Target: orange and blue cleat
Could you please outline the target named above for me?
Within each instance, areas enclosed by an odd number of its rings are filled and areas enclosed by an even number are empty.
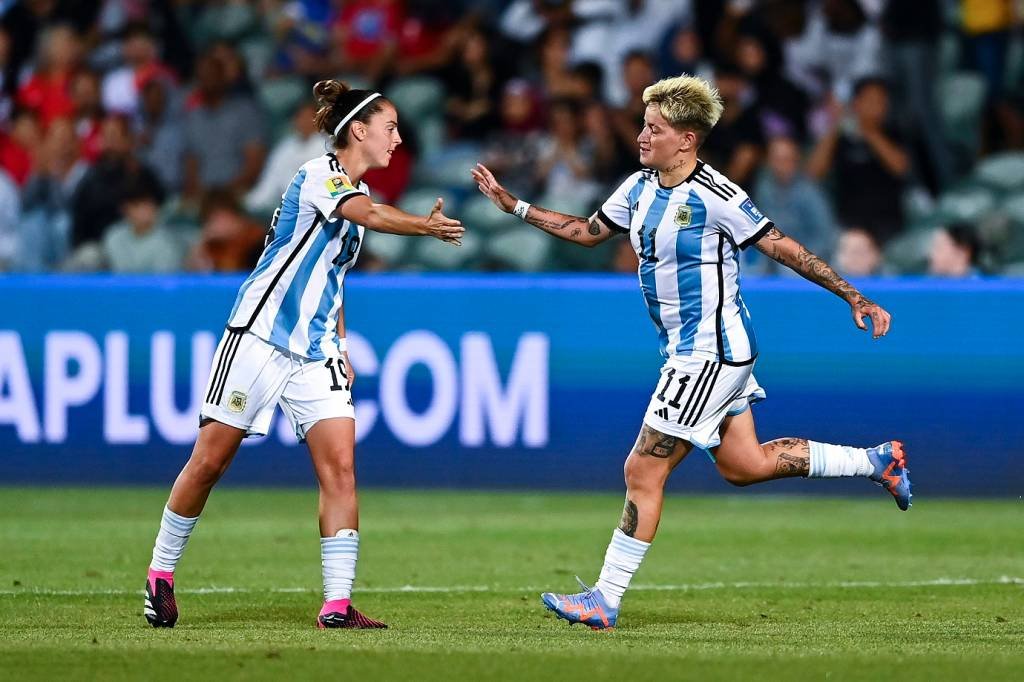
[[[589,587],[578,577],[576,578],[584,592],[575,594],[563,594],[545,593],[541,595],[542,603],[560,618],[566,620],[571,624],[582,623],[596,630],[613,629],[617,621],[618,609],[610,607],[599,589]]]
[[[901,441],[892,440],[867,450],[867,456],[874,467],[874,471],[869,478],[886,489],[893,495],[900,510],[906,511],[912,504],[912,486],[909,477],[909,470],[906,466],[906,458]]]

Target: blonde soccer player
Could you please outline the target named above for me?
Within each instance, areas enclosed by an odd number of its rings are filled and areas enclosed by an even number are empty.
[[[639,259],[640,288],[657,331],[664,362],[636,441],[624,464],[626,499],[620,523],[614,531],[596,587],[574,594],[543,593],[541,601],[561,618],[600,629],[615,627],[623,595],[654,539],[662,511],[664,485],[672,471],[695,446],[708,452],[724,479],[741,486],[787,477],[813,478],[863,476],[886,487],[903,511],[911,504],[911,489],[902,444],[893,440],[872,448],[835,445],[793,437],[759,443],[749,405],[766,397],[752,372],[758,354],[752,323],[739,289],[739,251],[752,246],[848,302],[853,320],[860,329],[867,329],[863,318],[870,318],[875,339],[887,334],[891,316],[836,273],[828,264],[786,235],[758,210],[744,191],[698,158],[699,147],[721,116],[722,102],[716,90],[700,77],[682,76],[659,81],[644,90],[644,124],[637,138],[642,169],[629,177],[590,218],[562,214],[526,203],[506,191],[482,164],[472,171],[481,192],[502,209],[555,236],[590,248],[618,234],[628,235]]]
[[[154,627],[173,627],[179,615],[174,593],[174,572],[211,491],[226,470],[244,437],[267,434],[278,404],[309,451],[319,486],[319,526],[323,573],[324,602],[316,621],[319,628],[381,628],[386,626],[352,608],[351,597],[359,546],[358,510],[354,469],[355,416],[351,390],[354,376],[347,352],[343,294],[344,277],[358,259],[365,229],[401,235],[423,235],[458,244],[464,230],[459,221],[444,216],[440,198],[426,218],[373,202],[362,178],[368,169],[387,167],[400,139],[396,107],[378,92],[351,89],[340,81],[328,80],[315,84],[317,128],[331,136],[333,150],[305,163],[295,175],[275,213],[261,258],[239,291],[214,358],[193,453],[174,483],[164,510],[146,582],[145,617]]]

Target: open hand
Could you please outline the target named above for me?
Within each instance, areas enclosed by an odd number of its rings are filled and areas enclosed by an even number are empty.
[[[880,306],[863,297],[860,297],[851,302],[852,313],[856,326],[862,330],[868,330],[864,320],[865,317],[870,318],[873,330],[873,338],[878,338],[885,335],[889,330],[891,322],[891,315]]]
[[[475,168],[470,171],[473,178],[477,183],[479,190],[499,208],[506,213],[512,212],[516,204],[516,198],[510,193],[497,181],[492,173],[482,164],[478,163]]]
[[[446,216],[442,212],[444,200],[439,196],[426,220],[426,234],[452,244],[461,245],[461,238],[465,231],[460,221]]]

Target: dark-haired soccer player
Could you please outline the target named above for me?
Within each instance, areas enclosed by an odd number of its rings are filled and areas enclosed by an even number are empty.
[[[663,488],[671,472],[695,446],[710,452],[720,473],[730,482],[742,486],[784,477],[866,477],[886,487],[903,511],[911,504],[910,482],[901,443],[892,440],[868,449],[788,437],[759,444],[749,405],[766,397],[751,372],[758,353],[751,321],[739,289],[739,250],[752,246],[844,299],[850,306],[855,325],[865,330],[864,317],[870,318],[876,339],[889,331],[890,315],[834,272],[830,266],[780,230],[756,208],[745,192],[697,158],[699,146],[721,116],[722,102],[714,88],[702,78],[683,76],[660,81],[644,90],[645,120],[638,139],[642,169],[628,178],[590,219],[557,213],[512,197],[481,164],[472,173],[481,191],[500,208],[553,235],[588,247],[627,233],[639,258],[639,281],[665,360],[638,438],[625,463],[626,498],[620,524],[614,532],[597,585],[578,594],[542,594],[543,603],[562,618],[600,629],[615,626],[621,599],[654,538],[662,511]]]
[[[280,405],[300,440],[306,441],[320,488],[319,519],[325,601],[316,621],[319,628],[378,628],[387,627],[352,608],[351,595],[359,546],[358,511],[354,470],[355,416],[351,392],[353,375],[347,352],[343,303],[343,279],[359,255],[365,229],[404,235],[426,235],[457,244],[464,231],[459,221],[443,216],[441,198],[426,218],[373,202],[362,178],[367,169],[388,167],[394,149],[401,143],[395,106],[377,92],[350,89],[342,82],[331,80],[318,82],[313,90],[319,104],[314,123],[332,138],[334,150],[303,164],[284,193],[258,264],[240,288],[217,352],[200,416],[200,430],[192,455],[174,483],[156,540],[146,584],[145,617],[155,627],[173,627],[178,617],[173,573],[212,488],[227,469],[244,436],[267,434],[276,406]]]

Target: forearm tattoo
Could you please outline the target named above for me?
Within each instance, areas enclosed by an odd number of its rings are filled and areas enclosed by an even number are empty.
[[[582,239],[584,227],[589,235],[596,237],[601,234],[602,226],[597,221],[581,217],[564,214],[544,208],[533,206],[527,215],[526,221],[530,224],[558,237],[575,242],[588,240]],[[568,233],[569,228],[573,228]]]
[[[661,433],[645,424],[644,423],[633,450],[640,455],[644,455],[664,459],[671,457],[676,448],[679,439],[673,436]]]
[[[866,300],[856,289],[837,273],[823,260],[799,243],[796,253],[784,248],[782,243],[786,236],[778,228],[773,226],[763,239],[758,241],[756,245],[760,251],[769,257],[789,267],[805,278],[849,301]]]
[[[634,537],[638,526],[638,512],[636,504],[631,500],[627,498],[624,507],[618,528],[627,536]]]

